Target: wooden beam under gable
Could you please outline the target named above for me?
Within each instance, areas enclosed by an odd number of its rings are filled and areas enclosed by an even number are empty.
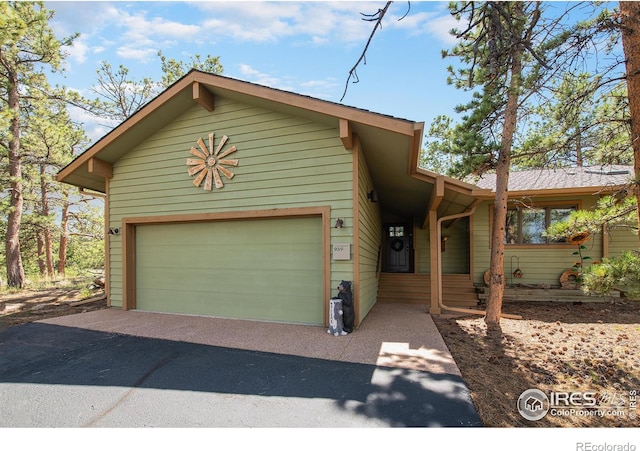
[[[193,99],[199,104],[204,107],[207,111],[212,112],[214,111],[214,99],[213,94],[205,88],[202,84],[198,82],[194,82],[192,86],[193,88]]]
[[[109,179],[113,177],[113,167],[111,163],[105,161],[95,157],[93,157],[88,160],[88,172],[105,178]]]
[[[427,208],[427,213],[425,218],[423,222],[422,229],[426,229],[429,223],[429,219],[430,217],[429,212],[437,212],[437,209],[444,198],[445,193],[444,184],[444,176],[438,176],[435,181],[431,194]]]
[[[350,122],[346,119],[341,118],[339,124],[340,134],[340,138],[342,142],[344,147],[348,150],[352,150],[354,145],[353,137],[353,133],[352,131]]]

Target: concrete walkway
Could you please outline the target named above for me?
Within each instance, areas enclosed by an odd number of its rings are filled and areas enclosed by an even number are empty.
[[[148,427],[339,427],[482,426],[458,369],[429,315],[418,305],[376,305],[355,333],[338,337],[328,334],[323,327],[152,313],[111,309],[55,318],[12,328],[0,334],[0,427]]]
[[[241,349],[276,353],[347,362],[368,364],[433,372],[461,375],[430,315],[426,314],[422,306],[406,304],[377,304],[355,332],[349,335],[336,337],[327,333],[324,327],[169,314],[111,309],[49,319],[40,322],[89,330]]]

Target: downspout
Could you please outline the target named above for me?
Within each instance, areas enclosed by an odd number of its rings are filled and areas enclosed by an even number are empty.
[[[441,309],[451,311],[470,314],[486,315],[486,311],[448,306],[443,304],[442,287],[442,262],[441,253],[437,253],[437,297],[438,305]],[[440,244],[442,232],[441,229],[443,221],[462,218],[471,216],[475,211],[477,205],[473,205],[468,211],[448,216],[441,217],[437,220],[436,245]],[[512,319],[523,319],[518,315],[502,314],[499,316]]]

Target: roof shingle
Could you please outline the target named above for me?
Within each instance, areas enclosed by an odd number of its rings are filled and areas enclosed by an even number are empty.
[[[547,190],[612,187],[625,185],[633,179],[633,166],[613,165],[611,166],[603,166],[539,169],[510,172],[508,191],[530,191]],[[496,173],[488,173],[478,177],[468,178],[464,180],[481,188],[495,190],[496,178]]]
[[[523,171],[514,171],[509,174],[509,191],[530,191],[584,188],[599,188],[621,186],[630,182],[633,178],[633,166],[613,165],[615,166],[600,166],[544,169],[531,169]],[[478,186],[478,187],[495,191],[496,183],[496,174],[484,174],[480,177],[470,177],[465,180]]]

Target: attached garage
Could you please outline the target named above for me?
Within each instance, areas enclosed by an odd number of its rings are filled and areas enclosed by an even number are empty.
[[[356,327],[377,301],[382,239],[382,206],[389,205],[399,214],[419,217],[423,221],[434,178],[416,180],[415,173],[425,124],[392,117],[221,76],[192,70],[96,143],[59,173],[57,180],[105,195],[105,270],[108,305],[115,308],[319,325],[328,325],[328,304],[341,280],[352,281]]]
[[[324,324],[322,217],[291,217],[268,219],[238,220],[140,225],[136,226],[135,253],[136,308],[140,310],[312,324]]]

